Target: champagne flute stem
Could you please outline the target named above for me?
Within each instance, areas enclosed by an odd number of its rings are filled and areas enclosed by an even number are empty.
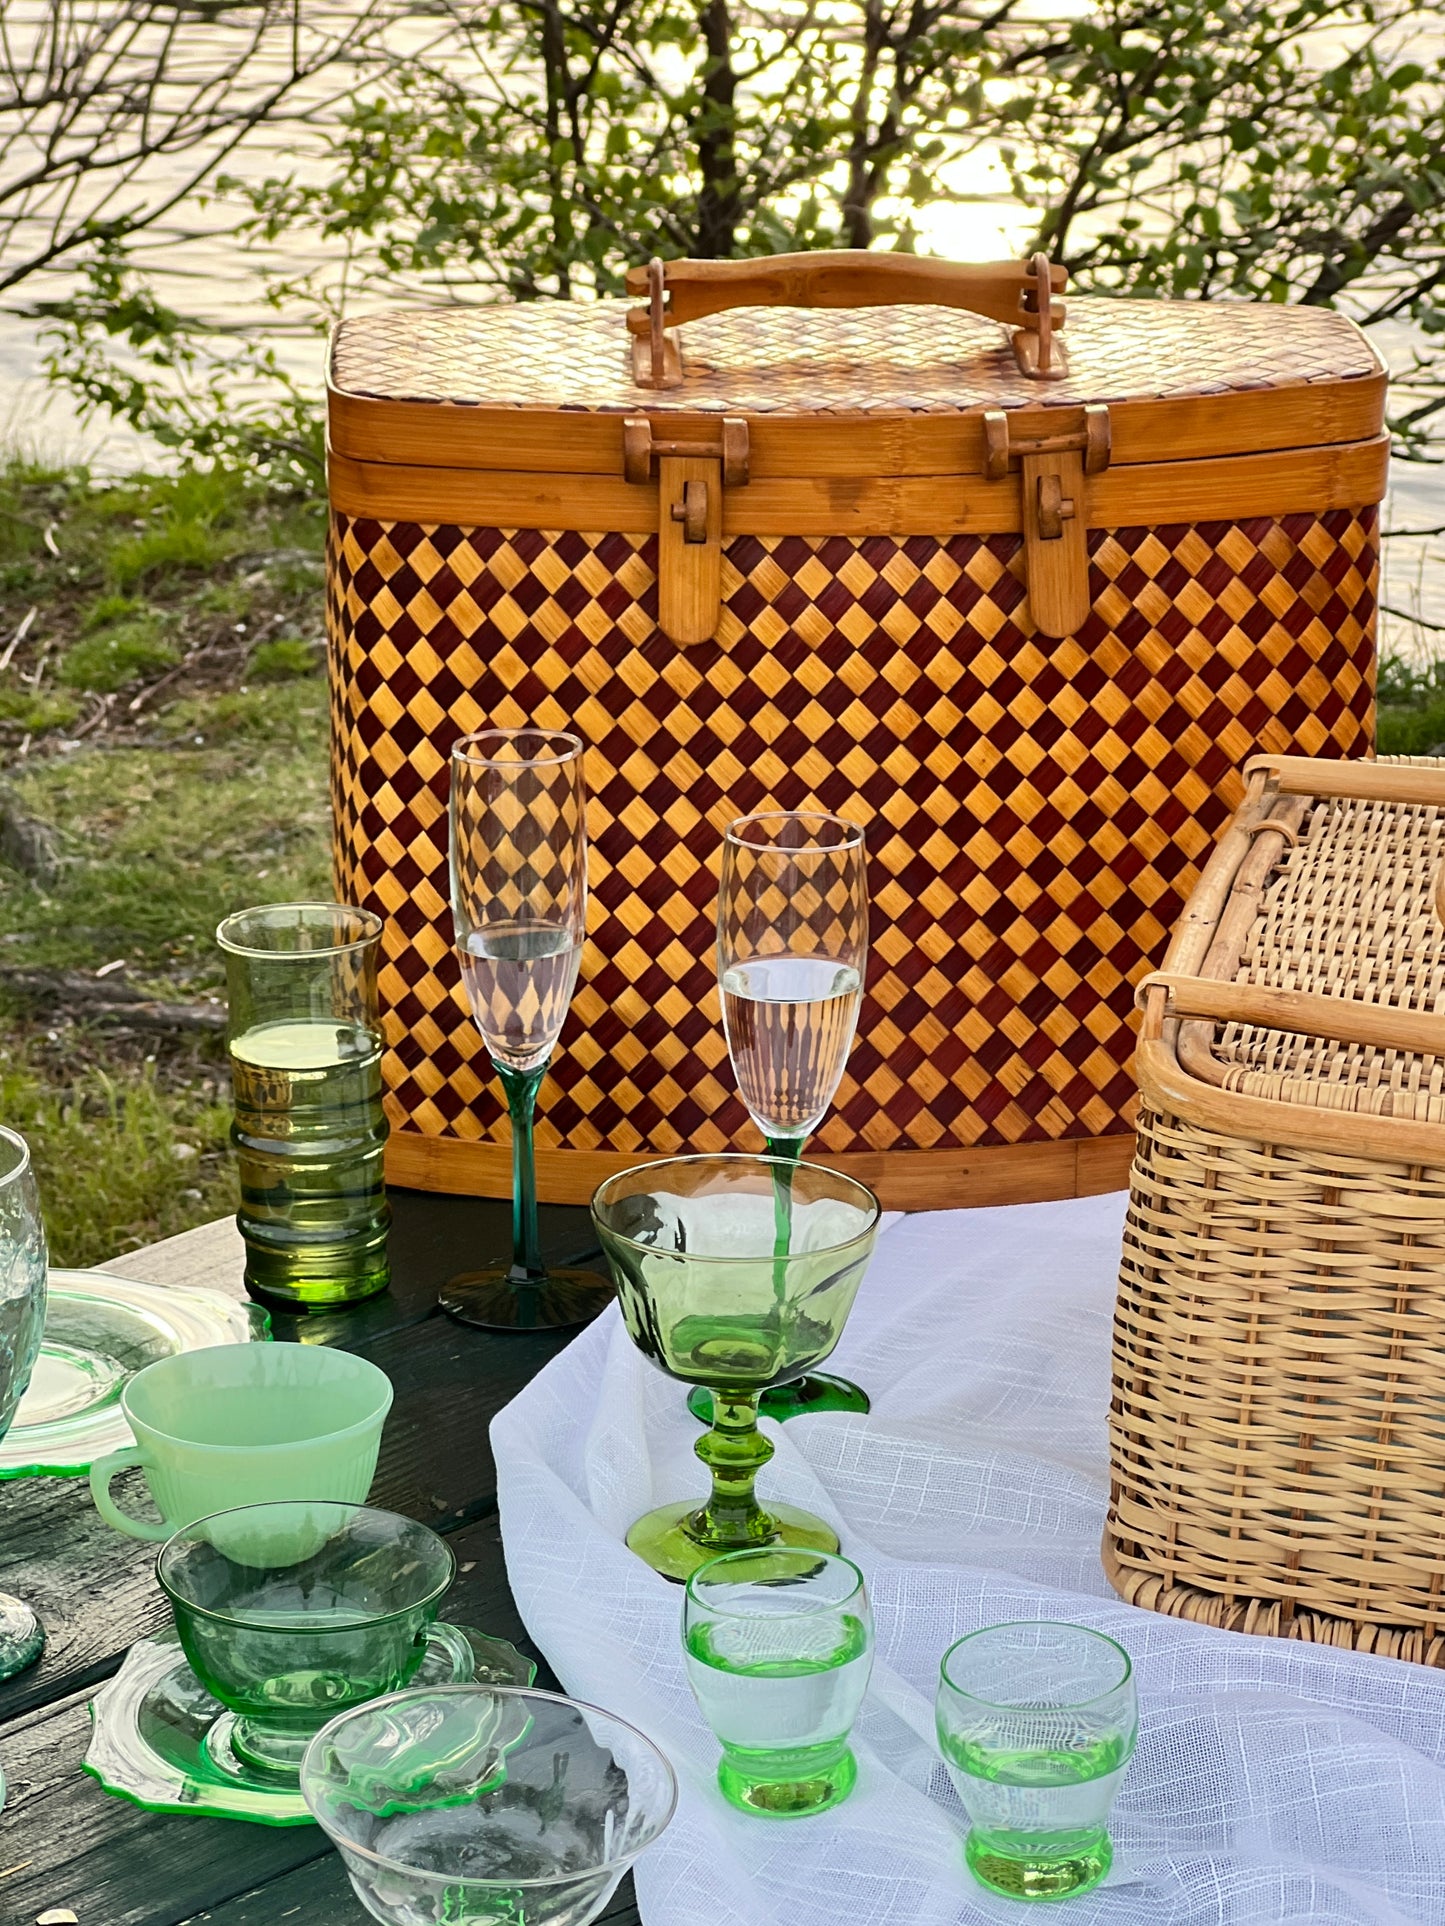
[[[713,1426],[696,1441],[693,1449],[712,1475],[712,1492],[706,1505],[687,1519],[684,1528],[693,1539],[716,1550],[745,1548],[771,1542],[776,1532],[775,1520],[757,1504],[754,1489],[757,1472],[773,1457],[774,1446],[757,1428],[758,1396],[717,1391],[713,1393]]]
[[[767,1155],[787,1162],[785,1167],[773,1171],[775,1294],[781,1303],[786,1291],[786,1261],[790,1247],[791,1227],[792,1165],[800,1159],[804,1141],[801,1137],[770,1137],[765,1138]]]
[[[513,1259],[511,1283],[522,1286],[544,1282],[546,1274],[540,1253],[533,1132],[536,1097],[544,1074],[544,1067],[526,1073],[498,1064],[498,1073],[506,1095],[512,1126],[513,1154]]]

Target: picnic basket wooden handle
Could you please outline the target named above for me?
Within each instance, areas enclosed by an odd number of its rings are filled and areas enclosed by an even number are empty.
[[[635,372],[641,385],[672,386],[678,366],[675,347],[669,357],[666,331],[706,316],[739,308],[781,306],[817,309],[854,309],[879,306],[934,305],[968,311],[1015,328],[1015,351],[1026,372],[1050,378],[1061,359],[1052,338],[1067,316],[1064,304],[1053,297],[1067,285],[1067,271],[1039,252],[1028,260],[975,264],[864,250],[821,250],[740,260],[657,259],[626,271],[625,288],[644,302],[625,317],[635,344]]]
[[[737,260],[680,259],[631,268],[625,276],[628,293],[647,298],[655,267],[660,267],[665,297],[663,327],[674,327],[703,316],[738,308],[768,306],[839,309],[897,305],[934,305],[965,310],[1014,326],[1038,327],[1038,313],[1024,304],[1037,298],[1039,261],[1045,259],[1051,291],[1062,292],[1068,271],[1038,255],[1031,260],[975,264],[864,250],[830,250]],[[650,331],[650,314],[645,306],[628,314],[628,330],[642,335]],[[1053,300],[1049,319],[1059,327],[1065,314],[1061,304]]]

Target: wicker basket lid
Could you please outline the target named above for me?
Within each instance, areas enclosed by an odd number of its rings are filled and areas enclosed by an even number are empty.
[[[334,393],[360,399],[611,413],[650,412],[822,415],[957,413],[993,408],[1164,400],[1361,381],[1381,375],[1383,365],[1359,327],[1337,312],[1263,304],[1071,298],[1064,332],[1069,372],[1045,385],[1019,371],[1007,326],[969,314],[926,306],[847,310],[749,309],[693,320],[684,331],[682,378],[676,387],[651,392],[633,380],[627,301],[547,302],[378,313],[341,322],[333,338],[329,381]]]
[[[1145,1105],[1263,1143],[1277,1141],[1360,1156],[1407,1157],[1445,1166],[1445,760],[1425,757],[1338,763],[1266,755],[1247,764],[1247,799],[1211,858],[1172,941],[1162,972],[1141,986],[1146,1015],[1138,1066]],[[1161,1032],[1151,1014],[1176,1018]]]

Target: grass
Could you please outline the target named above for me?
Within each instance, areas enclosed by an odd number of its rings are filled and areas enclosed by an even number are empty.
[[[155,611],[146,610],[140,615],[108,625],[83,637],[66,651],[59,671],[60,679],[70,688],[95,693],[115,693],[175,665],[182,659],[176,645],[165,637]]]
[[[44,1201],[52,1262],[84,1267],[236,1209],[234,1176],[228,1148],[229,1111],[224,1098],[225,1070],[208,1065],[184,1085],[162,1076],[154,1062],[72,1065],[62,1079],[47,1056],[25,1041],[0,1042],[0,1115],[31,1142]]]
[[[0,658],[32,607],[37,610],[0,679],[0,771],[24,812],[55,827],[62,859],[56,880],[44,884],[0,863],[0,1118],[28,1135],[35,1150],[54,1262],[87,1265],[235,1209],[228,1082],[222,1046],[215,1034],[99,1024],[78,1005],[16,988],[14,972],[99,972],[167,1002],[196,1003],[223,995],[223,973],[212,935],[221,916],[250,902],[330,895],[320,551],[324,527],[322,504],[274,497],[237,476],[138,477],[98,487],[83,474],[15,463],[0,469]]]
[[[1387,657],[1381,664],[1378,682],[1378,747],[1380,755],[1445,753],[1445,657],[1422,665],[1409,665],[1395,657]]]

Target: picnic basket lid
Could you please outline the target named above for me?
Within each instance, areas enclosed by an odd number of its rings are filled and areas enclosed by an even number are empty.
[[[1108,404],[1114,421],[1113,462],[1239,453],[1356,441],[1379,431],[1383,414],[1384,365],[1361,330],[1344,315],[1321,309],[1241,302],[1059,298],[1064,270],[1052,269],[1047,298],[1033,297],[1030,264],[960,265],[895,255],[821,253],[750,261],[665,263],[668,381],[649,384],[636,345],[645,332],[648,302],[556,300],[385,312],[345,320],[334,330],[329,365],[332,447],[358,459],[387,460],[375,430],[425,409],[430,424],[390,459],[512,467],[541,423],[497,425],[493,411],[527,411],[588,446],[587,416],[742,416],[755,424],[799,422],[829,434],[832,473],[985,472],[986,452],[976,435],[946,452],[937,436],[910,437],[906,418],[932,417],[942,426],[962,415]],[[1047,333],[1058,365],[1045,379],[1026,369],[1022,352]],[[861,417],[896,433],[857,438]],[[909,441],[931,457],[924,469],[908,458]],[[1041,300],[1052,325],[1039,327]]]
[[[836,311],[747,310],[703,318],[688,327],[680,386],[650,395],[631,379],[625,301],[535,303],[394,311],[343,321],[335,331],[330,382],[336,392],[377,400],[413,400],[499,407],[631,412],[642,405],[652,410],[837,415],[880,412],[952,414],[987,407],[1192,397],[1366,379],[1382,369],[1371,344],[1354,322],[1333,311],[1238,302],[1216,303],[1086,297],[1069,301],[1067,327],[1068,373],[1044,393],[1019,371],[1005,327],[971,315],[913,307]]]

